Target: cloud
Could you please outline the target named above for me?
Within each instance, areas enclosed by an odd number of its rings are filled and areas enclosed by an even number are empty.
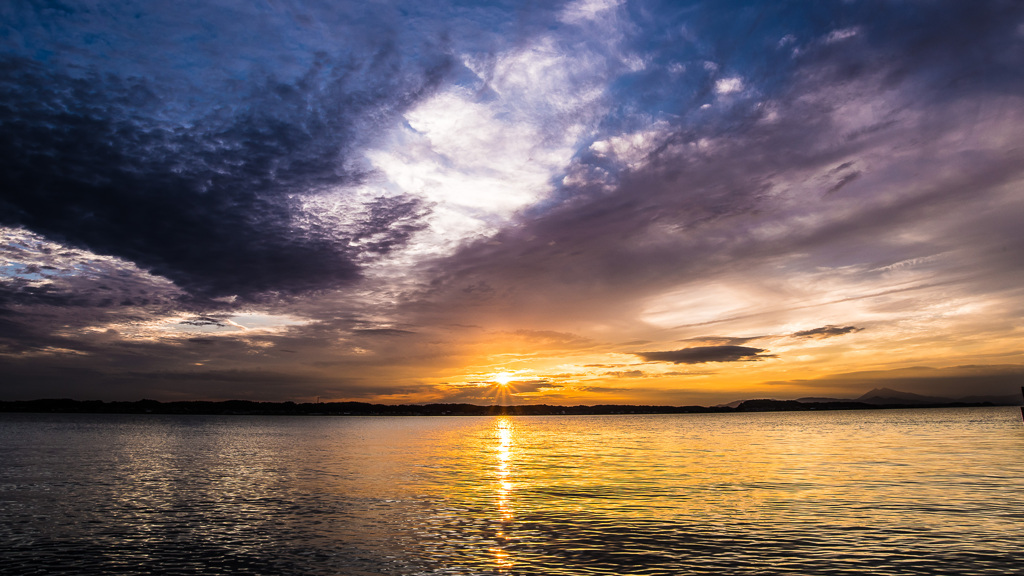
[[[851,38],[857,35],[859,31],[857,27],[842,29],[832,31],[825,37],[824,42],[827,44],[838,42]]]
[[[845,397],[856,397],[874,388],[887,388],[911,393],[957,399],[972,396],[1014,396],[1019,398],[1021,380],[1024,376],[1024,365],[1002,364],[987,365],[965,365],[945,367],[935,367],[919,366],[888,370],[861,371],[829,375],[813,379],[765,383],[774,386],[794,386],[813,391],[814,395],[829,394]]]
[[[837,192],[855,180],[860,176],[860,172],[851,172],[843,176],[824,193],[827,195],[832,194]]]
[[[629,370],[625,371],[611,371],[605,372],[601,375],[610,376],[618,378],[636,378],[645,377],[645,372],[638,370]]]
[[[715,92],[718,94],[728,94],[740,92],[745,88],[741,78],[737,78],[726,78],[720,79],[715,82]]]
[[[351,282],[360,276],[355,260],[361,251],[384,253],[405,242],[417,226],[415,212],[421,210],[415,199],[378,199],[349,237],[336,238],[327,231],[297,227],[297,196],[355,182],[360,174],[344,165],[360,117],[400,106],[409,93],[423,90],[440,77],[441,70],[429,71],[409,85],[379,86],[388,96],[377,99],[356,98],[362,87],[350,86],[352,72],[384,77],[373,70],[357,71],[340,62],[321,62],[295,85],[267,79],[244,96],[248,105],[225,117],[200,118],[188,125],[169,124],[154,117],[163,103],[143,81],[94,74],[82,79],[43,69],[28,60],[8,58],[0,64],[0,85],[5,95],[0,112],[0,128],[6,136],[0,145],[0,175],[7,184],[0,198],[0,223],[21,226],[76,246],[130,260],[196,294],[213,297],[232,295],[249,296],[268,291],[295,293]],[[369,238],[370,246],[349,247]]]
[[[708,346],[694,347],[671,351],[638,352],[634,354],[649,362],[668,362],[678,364],[697,364],[711,362],[726,362],[753,361],[763,358],[775,357],[772,355],[760,354],[766,350],[752,347],[724,345],[726,346]]]
[[[359,329],[353,330],[353,334],[378,337],[399,337],[414,334],[416,332],[407,330],[390,328],[372,328],[368,329]]]
[[[826,338],[839,336],[863,330],[864,329],[853,326],[846,326],[842,327],[829,325],[823,327],[800,331],[793,333],[793,337],[808,338]]]
[[[222,318],[217,318],[205,316],[201,316],[181,321],[180,324],[194,326],[211,326],[222,327],[226,326]]]
[[[713,336],[703,336],[699,337],[688,338],[682,341],[690,343],[698,343],[710,346],[722,346],[727,345],[736,346],[744,344],[751,341],[763,338],[763,336],[747,337],[735,337]]]
[[[513,380],[505,387],[492,382],[470,382],[460,385],[445,383],[432,386],[422,392],[430,395],[431,401],[444,402],[469,402],[489,404],[510,404],[521,403],[525,399],[536,400],[538,391],[544,391],[543,397],[547,396],[548,392],[560,389],[564,387],[557,383],[553,383],[545,378],[529,380]]]
[[[1024,130],[1020,2],[891,2],[750,4],[576,2],[564,4],[311,3],[185,2],[123,2],[100,12],[72,6],[57,19],[30,2],[3,12],[11,23],[0,45],[0,231],[0,355],[21,382],[33,383],[31,363],[56,391],[62,376],[99,390],[105,377],[130,397],[137,391],[125,374],[188,374],[192,365],[211,371],[258,370],[280,375],[277,391],[285,398],[289,373],[330,382],[339,373],[380,384],[389,401],[407,401],[439,381],[458,382],[506,369],[535,374],[632,370],[621,351],[648,349],[673,364],[749,361],[771,356],[731,333],[829,339],[869,325],[878,338],[773,343],[801,348],[775,361],[741,366],[708,365],[716,374],[686,373],[708,390],[723,372],[767,379],[829,365],[841,354],[843,370],[856,370],[883,340],[892,357],[967,363],[1018,350],[1012,319],[1021,316],[1020,262]],[[219,389],[246,391],[246,378],[216,378]],[[164,377],[166,395],[189,381]],[[848,325],[821,325],[822,318],[843,318]]]
[[[676,81],[661,74],[658,86],[630,76],[628,92],[613,83],[612,95],[646,111],[646,124],[616,133],[623,138],[643,133],[643,154],[630,154],[627,171],[618,172],[611,154],[583,151],[568,171],[575,176],[542,211],[526,213],[516,224],[434,263],[430,303],[455,310],[466,301],[458,291],[468,286],[485,285],[497,288],[494,299],[527,323],[563,318],[584,322],[597,311],[625,324],[639,305],[648,305],[642,320],[673,331],[705,323],[761,319],[750,331],[776,333],[782,307],[820,305],[829,291],[865,294],[867,285],[910,287],[904,281],[867,272],[893,263],[952,250],[976,252],[977,257],[957,256],[958,265],[974,266],[1005,251],[986,249],[999,243],[995,232],[987,240],[979,236],[954,248],[955,231],[979,214],[955,209],[967,187],[974,191],[971,206],[983,207],[982,195],[1015,215],[1021,206],[1001,191],[1020,178],[1018,155],[1000,153],[1021,140],[996,126],[1017,124],[1021,117],[1014,110],[1019,91],[982,82],[962,89],[958,96],[934,89],[933,78],[949,76],[963,64],[938,60],[934,51],[944,51],[941,26],[925,25],[930,54],[911,51],[901,39],[879,38],[878,29],[943,18],[938,12],[896,15],[896,24],[875,22],[859,10],[848,25],[861,31],[845,42],[878,41],[850,54],[820,46],[776,68],[758,60],[755,72],[734,62],[737,72],[761,92],[760,98],[700,121],[680,110],[691,101],[686,91],[675,94],[678,116],[661,115],[645,98],[662,103],[660,88]],[[996,15],[972,16],[971,35],[993,43],[985,34],[1005,28]],[[881,58],[893,50],[921,66],[898,81],[890,74],[906,60]],[[969,282],[1004,276],[1012,264],[993,264],[991,274],[955,276]],[[682,56],[659,46],[646,48],[655,63]],[[996,59],[979,65],[1005,83],[1004,62]],[[712,72],[693,65],[694,72],[713,85]],[[609,132],[621,127],[614,113],[603,128]],[[813,281],[826,276],[837,283],[827,290]],[[603,134],[594,143],[613,143],[612,134]],[[981,72],[967,74],[983,81]]]
[[[514,380],[509,383],[509,387],[512,395],[532,393],[542,389],[549,389],[562,388],[561,384],[554,383],[544,378],[529,380]]]

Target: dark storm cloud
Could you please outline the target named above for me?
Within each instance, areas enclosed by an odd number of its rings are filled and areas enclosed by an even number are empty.
[[[15,1],[0,11],[0,176],[0,224],[25,227],[54,240],[127,259],[200,296],[252,296],[267,291],[295,293],[347,283],[357,278],[365,256],[378,257],[406,243],[430,208],[413,198],[377,198],[348,215],[356,221],[343,231],[301,211],[301,198],[359,182],[366,172],[354,151],[372,141],[405,110],[449,77],[454,65],[446,32],[452,20],[421,18],[407,21],[400,6],[335,5],[329,8],[298,2],[269,7],[238,3],[149,3],[110,6],[101,11],[71,4],[56,8]]]
[[[53,338],[44,338],[25,321],[27,320],[6,310],[2,310],[0,314],[0,353],[13,354],[53,345]]]
[[[668,362],[678,364],[696,364],[712,362],[726,362],[753,361],[763,358],[775,357],[772,355],[760,354],[766,350],[757,348],[741,346],[727,346],[708,346],[694,347],[671,351],[638,352],[634,354],[649,362]]]
[[[162,102],[141,79],[124,79],[96,73],[82,79],[46,70],[25,59],[8,58],[0,62],[0,92],[4,93],[0,114],[0,176],[5,183],[0,201],[0,223],[24,227],[60,241],[130,260],[202,296],[251,295],[270,290],[293,293],[349,282],[359,275],[346,239],[295,226],[299,207],[294,195],[354,182],[359,175],[342,167],[360,117],[398,108],[437,81],[447,64],[442,62],[413,81],[396,81],[394,86],[352,86],[352,74],[388,78],[388,57],[366,65],[377,70],[353,70],[351,66],[322,62],[295,85],[268,80],[245,97],[247,106],[226,119],[201,117],[194,125],[166,125],[145,116],[156,113]],[[382,254],[405,241],[418,224],[408,217],[419,208],[414,200],[381,200],[370,207],[370,217],[351,240],[375,236],[368,249]]]
[[[120,3],[99,8],[74,4],[48,5],[15,0],[0,10],[0,179],[0,224],[22,226],[54,240],[127,259],[201,297],[240,295],[244,300],[265,292],[296,293],[349,283],[359,277],[361,263],[402,246],[421,228],[430,206],[406,197],[381,198],[347,210],[356,222],[339,231],[336,220],[301,211],[302,197],[360,182],[367,169],[358,152],[400,121],[400,114],[445,82],[480,82],[452,56],[459,51],[483,56],[547,28],[561,3],[530,10],[511,2],[453,6],[412,3],[330,3],[170,2]]]
[[[200,296],[251,296],[268,291],[295,293],[348,283],[357,278],[362,258],[387,254],[421,229],[429,207],[412,198],[382,198],[365,206],[363,219],[341,233],[300,210],[299,197],[358,182],[366,170],[353,153],[400,120],[398,115],[444,82],[467,76],[452,56],[455,40],[466,50],[484,53],[497,43],[518,41],[517,35],[501,36],[510,27],[521,38],[546,26],[559,3],[528,11],[511,2],[457,7],[394,3],[335,2],[325,5],[303,2],[126,2],[96,7],[73,4],[43,4],[14,0],[0,10],[0,179],[0,223],[26,228],[55,240],[128,259]]]
[[[317,397],[372,398],[379,394],[399,394],[411,392],[409,388],[389,386],[358,378],[334,377],[289,371],[235,369],[223,370],[111,370],[107,364],[88,362],[88,357],[50,354],[44,357],[23,359],[16,361],[0,357],[0,367],[12,380],[0,393],[3,400],[66,397],[108,400],[158,398],[162,400],[233,399],[280,401],[290,400],[298,402],[312,401]]]
[[[864,329],[853,326],[846,326],[842,327],[838,326],[829,325],[823,327],[796,332],[792,335],[795,337],[810,338],[825,338],[839,336],[863,330]]]

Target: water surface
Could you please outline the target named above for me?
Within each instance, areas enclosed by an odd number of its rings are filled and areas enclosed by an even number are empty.
[[[606,416],[456,417],[330,417],[0,414],[0,574],[554,574],[1005,574],[1019,572],[1024,523],[1024,428],[1017,408]]]

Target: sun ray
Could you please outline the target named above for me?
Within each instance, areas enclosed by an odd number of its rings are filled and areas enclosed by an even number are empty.
[[[509,372],[501,372],[497,374],[493,377],[493,381],[502,386],[507,386],[515,378],[515,374],[513,372]]]

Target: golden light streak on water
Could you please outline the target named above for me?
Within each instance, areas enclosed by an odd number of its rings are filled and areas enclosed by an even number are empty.
[[[494,426],[495,436],[498,442],[495,450],[496,466],[495,490],[497,507],[497,514],[502,526],[501,530],[494,535],[498,541],[499,546],[491,549],[493,553],[496,567],[501,571],[510,569],[514,564],[511,554],[502,547],[505,543],[505,526],[514,520],[514,510],[512,500],[512,492],[513,488],[512,477],[513,442],[515,434],[513,420],[508,417],[500,417],[495,420]]]

